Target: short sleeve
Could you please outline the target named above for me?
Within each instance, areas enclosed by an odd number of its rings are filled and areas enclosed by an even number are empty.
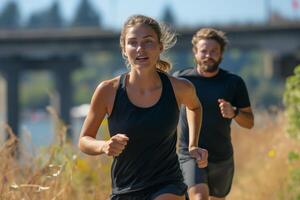
[[[233,101],[233,105],[239,107],[237,108],[241,108],[250,107],[251,105],[247,88],[245,83],[242,78],[239,77],[237,81],[237,85]]]

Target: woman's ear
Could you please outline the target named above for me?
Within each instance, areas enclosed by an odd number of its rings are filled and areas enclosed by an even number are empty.
[[[160,53],[162,53],[164,49],[163,46],[162,42],[161,44],[160,42]]]

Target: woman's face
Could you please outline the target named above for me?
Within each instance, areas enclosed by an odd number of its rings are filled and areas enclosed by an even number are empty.
[[[154,30],[150,26],[139,24],[132,27],[128,28],[125,36],[125,42],[123,52],[127,57],[129,64],[134,68],[139,68],[139,69],[155,67],[155,66],[158,61],[161,52],[163,48],[161,43],[159,42],[158,37]]]

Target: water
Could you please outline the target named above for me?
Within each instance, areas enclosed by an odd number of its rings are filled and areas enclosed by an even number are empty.
[[[53,132],[54,134],[54,128],[52,124],[51,119],[48,117],[45,118],[37,120],[31,120],[25,119],[21,121],[21,135],[20,133],[22,143],[23,143],[27,145],[32,145],[39,148],[40,147],[47,146],[53,142],[54,137]]]
[[[55,125],[50,115],[46,113],[30,113],[22,117],[20,125],[20,134],[21,142],[23,146],[30,150],[33,149],[38,150],[44,147],[46,147],[55,142]],[[77,119],[72,119],[72,123],[70,127],[72,134],[72,140],[74,144],[78,142],[79,133],[83,122],[83,118],[75,118]]]
[[[53,120],[53,116],[44,110],[33,111],[31,110],[26,110],[21,113],[20,120],[19,130],[20,134],[20,139],[21,147],[25,148],[29,152],[33,153],[37,153],[42,149],[40,148],[45,148],[57,141],[55,138],[55,124]],[[67,127],[71,130],[72,136],[72,141],[75,146],[77,146],[79,136],[86,114],[87,107],[78,106],[78,109],[71,109],[77,112],[71,112],[71,125]],[[97,135],[97,139],[107,139],[109,136],[107,126],[107,121],[108,120],[104,119],[100,127]],[[0,146],[4,140],[5,134],[0,134],[4,138],[0,138]],[[0,117],[0,121],[5,121],[2,115]],[[0,130],[2,133],[5,130]],[[81,110],[84,108],[84,111]],[[81,113],[80,115],[77,113]]]

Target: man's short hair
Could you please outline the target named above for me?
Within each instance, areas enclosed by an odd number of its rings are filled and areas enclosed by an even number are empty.
[[[221,48],[221,50],[222,54],[224,50],[227,44],[228,44],[228,40],[226,36],[225,37],[225,32],[211,28],[203,28],[198,31],[194,35],[192,39],[193,48],[196,48],[197,43],[201,40],[204,39],[210,39],[214,40],[218,42]]]

